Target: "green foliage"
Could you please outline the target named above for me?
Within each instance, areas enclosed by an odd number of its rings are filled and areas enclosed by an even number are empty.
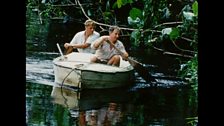
[[[197,17],[197,12],[198,7],[197,2],[196,0],[192,5],[190,8],[189,4],[187,4],[183,7],[182,12],[179,13],[184,17],[179,19],[183,21],[183,23],[178,25],[173,25],[172,27],[164,25],[160,25],[157,29],[162,29],[161,34],[161,39],[156,39],[162,43],[166,38],[167,40],[167,35],[169,35],[169,39],[173,41],[178,40],[176,39],[181,39],[181,37],[190,38],[188,39],[192,41],[189,41],[190,44],[189,45],[193,47],[191,48],[194,50],[190,50],[195,52],[194,58],[189,60],[187,64],[187,66],[185,70],[185,74],[183,74],[182,73],[183,77],[187,77],[191,76],[190,82],[191,82],[195,83],[197,79],[197,68],[196,68],[198,64],[197,63],[197,43],[198,39],[197,34],[198,36],[197,25],[198,24]],[[152,38],[154,37],[149,36]],[[193,11],[194,13],[191,12]],[[183,73],[183,71],[181,72]]]
[[[199,2],[195,1],[192,6],[192,9],[195,16],[198,16],[198,3]]]
[[[131,17],[128,17],[128,24],[134,28],[139,29],[141,29],[143,27],[144,23],[144,21],[137,17],[134,21]]]
[[[37,6],[38,4],[34,2],[36,1],[31,1],[31,3],[27,3],[26,10],[26,42],[27,42],[26,46],[26,50],[39,50],[44,47],[46,46],[44,42],[46,41],[47,34],[48,30],[49,23],[48,19],[44,18],[42,18],[42,16]]]
[[[116,7],[120,8],[125,5],[129,3],[133,3],[133,0],[118,0],[114,3],[113,7],[115,8]]]
[[[179,33],[180,35],[179,30],[178,28],[172,28],[172,30],[169,35],[169,36],[171,40],[175,40],[180,36]]]
[[[144,15],[143,19],[145,23],[145,27],[152,27],[160,23],[163,17],[164,17],[165,11],[162,11],[166,8],[168,8],[167,1],[165,0],[156,1],[154,0],[143,0],[144,5],[143,12],[143,17]]]
[[[156,42],[157,44],[162,45],[164,41],[170,40],[174,42],[175,42],[177,39],[180,44],[184,43],[188,43],[191,48],[187,49],[181,48],[183,50],[181,50],[184,54],[186,49],[188,52],[192,51],[193,58],[188,60],[180,60],[180,62],[184,67],[179,70],[179,74],[178,75],[182,77],[187,79],[192,86],[195,91],[197,91],[198,85],[198,75],[197,71],[198,63],[197,55],[198,49],[198,32],[197,28],[198,24],[198,4],[196,0],[194,3],[188,2],[190,3],[181,3],[183,7],[181,11],[179,12],[173,12],[166,0],[158,1],[149,0],[145,0],[144,3],[144,8],[145,9],[141,10],[143,14],[143,18],[139,18],[139,19],[144,21],[144,23],[142,23],[142,28],[150,28],[144,31],[159,30],[162,32],[156,34],[153,32],[145,32],[143,37],[147,40],[144,41],[146,46],[147,45],[154,46]],[[133,42],[134,42],[136,46],[139,44],[139,39],[143,36],[139,37],[141,33],[136,34],[136,31],[132,31],[134,32],[131,37],[135,37]],[[130,11],[130,15],[131,19],[136,18],[139,13],[134,12]],[[133,27],[138,25],[133,25],[134,23],[136,24],[141,21],[137,21],[133,20],[131,26]],[[165,24],[166,22],[170,22],[170,20],[174,20],[173,21],[173,22]],[[178,0],[174,0],[174,3],[176,2],[177,4]],[[178,21],[178,22],[182,21],[182,23],[174,23]],[[182,39],[187,37],[187,41]],[[170,17],[175,17],[174,19],[170,19],[172,18]],[[174,4],[171,6],[176,5]]]
[[[173,41],[177,39],[179,36],[180,38],[180,33],[178,28],[164,28],[161,33],[161,36],[160,36],[162,39],[163,40],[168,38]]]
[[[60,105],[55,104],[57,105],[55,106],[54,110],[55,108],[54,114],[56,121],[57,119],[57,124],[61,126],[70,126],[72,123],[70,119],[71,117],[71,115],[68,109]]]
[[[142,10],[139,9],[134,7],[135,8],[133,8],[129,11],[128,24],[134,28],[139,29],[143,28],[144,24],[144,20],[141,18],[143,18],[143,14]],[[141,34],[139,30],[135,31],[134,30],[131,34],[131,38],[133,41],[134,39],[133,44],[136,48],[140,43],[139,39],[141,38]]]
[[[136,30],[132,32],[131,35],[131,40],[135,42],[133,43],[132,43],[134,47],[138,47],[138,46],[140,42],[139,39],[140,41],[141,34],[140,30]]]
[[[114,9],[117,9],[117,5],[115,1],[115,3],[111,3],[111,1],[109,0],[104,1],[106,2],[100,1],[98,2],[100,3],[96,3],[97,7],[97,10],[95,7],[95,11],[93,7],[91,10],[91,11],[93,14],[92,16],[88,16],[92,19],[98,22],[111,25],[114,24],[118,25],[117,24],[117,21],[115,13],[116,10]],[[88,9],[88,7],[86,8],[84,8],[84,10]],[[98,6],[99,5],[101,6]]]
[[[58,17],[62,17],[62,19],[64,15],[65,16],[64,10],[60,7],[55,7],[50,4],[45,4],[42,9],[41,12],[41,13],[45,19],[46,18]]]
[[[181,68],[179,72],[179,75],[185,78],[187,78],[187,79],[190,83],[191,85],[192,83],[192,87],[197,91],[198,79],[198,62],[197,55],[192,59],[190,60],[183,64],[182,64]]]
[[[183,11],[183,15],[185,19],[189,21],[193,21],[193,17],[195,16],[194,13],[188,12]]]
[[[61,17],[62,17],[66,14],[64,14],[64,9],[63,11],[62,7],[58,6],[53,6],[53,4],[52,3],[48,3],[44,4],[40,2],[37,0],[28,0],[26,4],[26,7],[29,8],[33,8],[38,9],[39,16],[41,16],[43,18]]]
[[[168,35],[172,32],[172,28],[164,28],[161,33],[163,33],[160,35],[165,36],[163,35]]]
[[[123,3],[123,0],[117,0],[117,5],[119,9],[122,5]]]
[[[131,9],[129,13],[130,17],[134,20],[136,20],[137,17],[141,19],[142,19],[142,11],[139,9],[134,7],[134,8]]]

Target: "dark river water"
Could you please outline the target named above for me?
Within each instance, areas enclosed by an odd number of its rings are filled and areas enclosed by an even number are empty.
[[[114,89],[94,90],[84,90],[80,91],[78,90],[59,87],[54,87],[54,77],[52,60],[56,57],[61,55],[56,52],[37,52],[27,51],[26,54],[26,124],[29,126],[74,126],[95,125],[99,126],[103,125],[114,126],[193,126],[197,116],[197,100],[195,97],[195,93],[188,84],[180,79],[173,77],[173,75],[166,71],[155,65],[144,65],[152,70],[152,74],[157,80],[157,87],[150,87],[150,84],[147,83],[135,72],[136,79],[134,85],[130,87]]]

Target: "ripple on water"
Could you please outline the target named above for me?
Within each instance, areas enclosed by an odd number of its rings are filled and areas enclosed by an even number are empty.
[[[54,80],[53,67],[52,61],[52,57],[56,57],[57,55],[50,53],[43,53],[45,52],[37,53],[36,52],[30,53],[30,51],[28,56],[27,54],[26,61],[26,80],[27,82],[31,82],[40,84],[53,85]]]

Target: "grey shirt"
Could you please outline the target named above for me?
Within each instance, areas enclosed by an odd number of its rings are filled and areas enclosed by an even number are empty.
[[[91,48],[96,49],[96,53],[95,54],[98,59],[102,60],[107,61],[113,56],[117,54],[117,55],[121,54],[114,48],[111,48],[110,50],[110,44],[105,41],[97,48],[96,48],[92,45],[97,41],[95,41],[91,44]],[[117,41],[114,45],[116,46],[114,47],[117,47],[120,51],[125,52],[126,52],[125,48],[122,42],[118,40]],[[102,39],[101,37],[97,39]]]

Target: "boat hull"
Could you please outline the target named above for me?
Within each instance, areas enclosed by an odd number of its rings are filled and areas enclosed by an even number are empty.
[[[82,71],[81,77],[82,79],[81,81],[83,89],[84,88],[113,88],[118,87],[127,86],[131,83],[133,82],[133,73],[132,71],[126,72],[108,73],[103,73],[91,71]]]
[[[134,71],[132,66],[126,61],[121,60],[121,64],[120,67],[111,66],[111,65],[102,64],[94,63],[90,63],[90,57],[94,55],[92,54],[73,53],[73,54],[66,55],[67,59],[61,59],[64,57],[59,57],[53,60],[53,66],[55,78],[55,84],[59,85],[72,87],[79,88],[99,89],[104,88],[113,88],[125,86],[132,84],[134,80]],[[78,58],[81,57],[83,58]]]

